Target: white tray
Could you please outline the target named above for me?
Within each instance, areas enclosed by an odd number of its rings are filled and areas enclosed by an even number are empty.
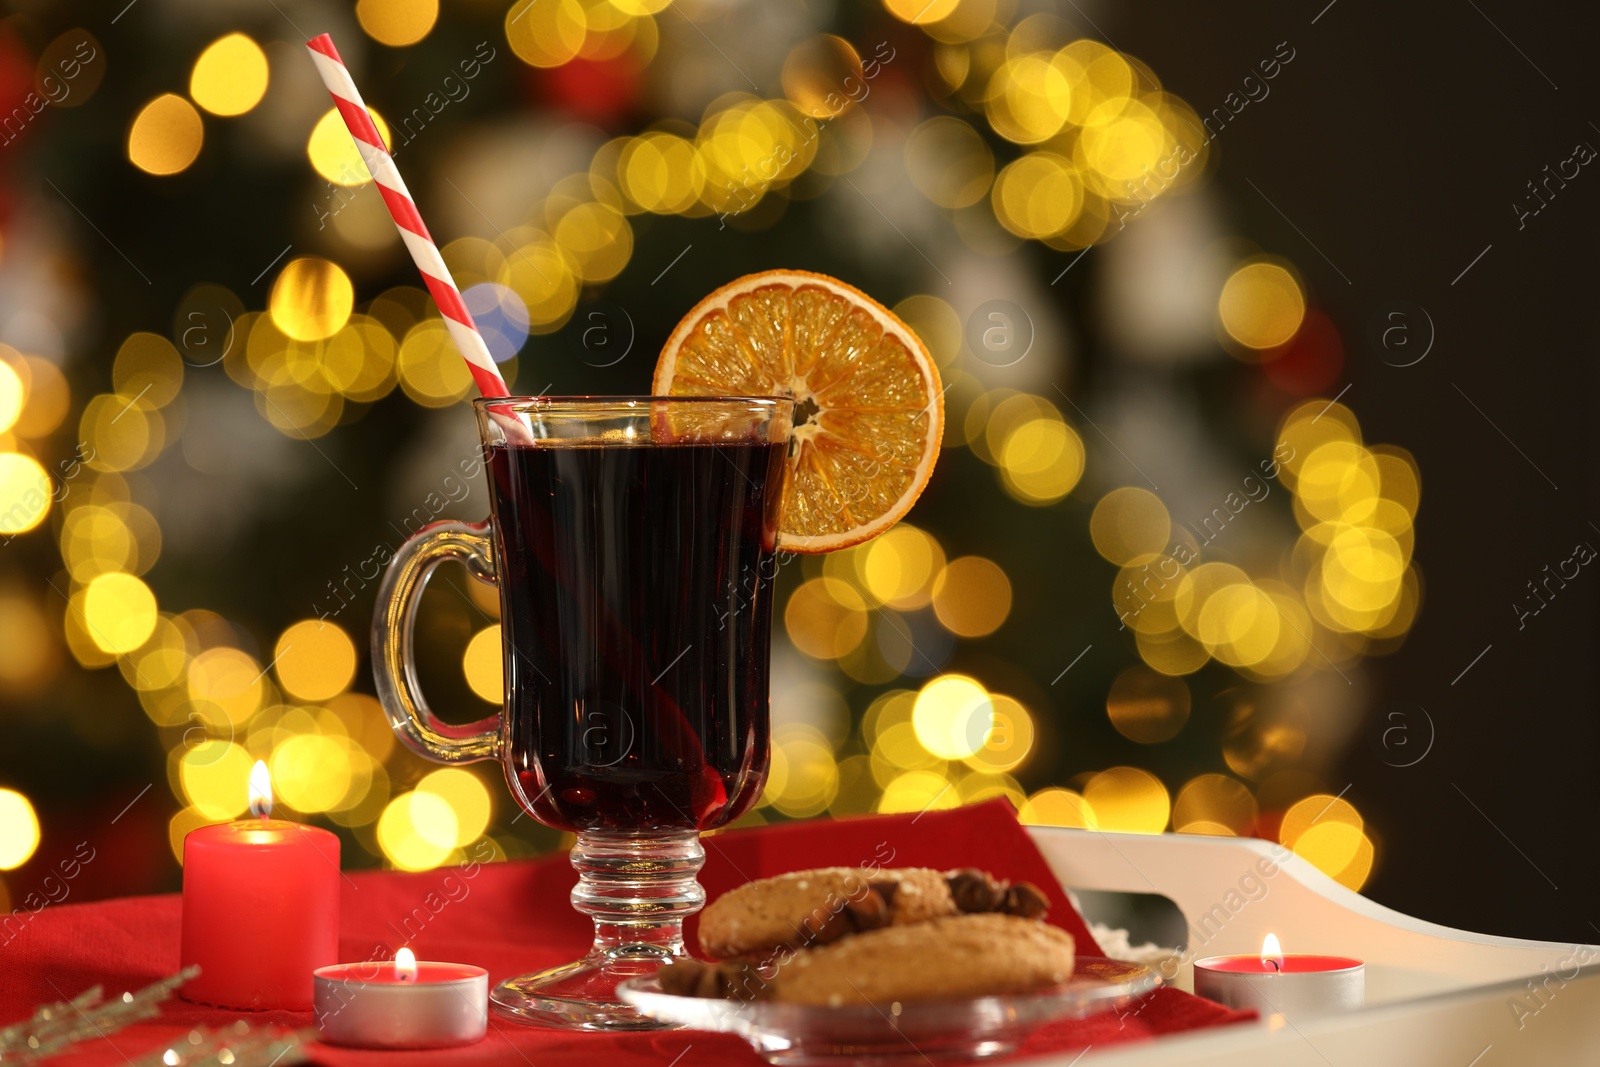
[[[1073,889],[1162,894],[1176,903],[1188,924],[1188,960],[1214,954],[1256,954],[1266,933],[1277,933],[1287,950],[1351,955],[1366,960],[1366,1006],[1351,1013],[1290,1023],[1276,1014],[1251,1023],[1029,1061],[1065,1065],[1084,1062],[1132,1067],[1217,1064],[1232,1067],[1378,1067],[1393,1064],[1409,1067],[1505,1067],[1600,1064],[1600,946],[1530,941],[1454,930],[1395,912],[1341,886],[1299,857],[1263,840],[1185,835],[1134,835],[1031,826],[1028,830],[1062,885]],[[1191,989],[1192,969],[1186,964],[1173,984]],[[1264,892],[1245,878],[1258,878]]]

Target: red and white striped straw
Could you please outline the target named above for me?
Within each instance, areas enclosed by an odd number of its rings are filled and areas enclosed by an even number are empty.
[[[313,61],[351,135],[419,272],[444,318],[445,323],[482,396],[492,398],[509,396],[507,387],[455,283],[423,221],[390,154],[329,34],[323,34],[306,42]]]

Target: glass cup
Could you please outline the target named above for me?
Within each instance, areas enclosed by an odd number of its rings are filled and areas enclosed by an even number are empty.
[[[641,1029],[659,1026],[616,998],[615,984],[684,954],[682,923],[705,903],[696,876],[705,859],[698,832],[725,825],[751,809],[762,791],[769,761],[768,679],[772,580],[793,403],[782,398],[533,398],[478,399],[475,406],[491,493],[489,522],[436,522],[405,541],[388,566],[378,595],[373,644],[377,694],[404,745],[440,763],[501,760],[509,788],[523,809],[548,826],[575,833],[573,906],[594,921],[595,941],[585,959],[500,983],[491,997],[500,1011],[520,1019],[583,1029]],[[502,712],[464,727],[445,724],[431,712],[419,690],[413,659],[413,628],[420,596],[434,568],[451,559],[500,590],[505,688]]]

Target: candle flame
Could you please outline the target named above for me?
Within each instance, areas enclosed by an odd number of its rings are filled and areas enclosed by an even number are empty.
[[[395,963],[396,973],[400,981],[405,982],[415,981],[417,974],[417,963],[413,951],[403,946],[396,954]]]
[[[265,762],[258,760],[254,765],[249,778],[249,807],[251,814],[259,817],[264,820],[270,816],[273,806],[273,800],[269,772]]]
[[[1272,933],[1268,933],[1263,941],[1260,954],[1263,963],[1271,965],[1275,971],[1282,972],[1284,961],[1283,952],[1278,938]]]

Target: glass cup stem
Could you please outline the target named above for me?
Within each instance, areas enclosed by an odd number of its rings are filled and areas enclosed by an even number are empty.
[[[604,1030],[655,1029],[671,1025],[651,1019],[618,999],[616,986],[629,979],[653,975],[664,960],[684,954],[683,921],[703,907],[706,896],[696,877],[704,862],[704,852],[696,831],[666,830],[662,831],[590,831],[578,833],[570,858],[580,877],[570,896],[575,909],[593,919],[595,936],[591,950],[583,959],[538,973],[508,979],[495,988],[490,998],[502,1013],[521,1020],[572,1028]]]
[[[683,921],[703,907],[706,896],[696,877],[704,862],[704,851],[696,831],[589,831],[579,832],[569,860],[580,876],[570,896],[575,909],[591,917],[596,928],[592,955],[612,959],[620,957],[651,957],[660,960],[684,954]]]

